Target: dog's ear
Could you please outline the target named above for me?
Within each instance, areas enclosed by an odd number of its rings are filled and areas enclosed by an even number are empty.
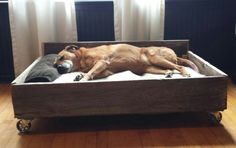
[[[69,45],[65,47],[65,50],[69,52],[74,53],[78,48],[78,46],[74,45]]]

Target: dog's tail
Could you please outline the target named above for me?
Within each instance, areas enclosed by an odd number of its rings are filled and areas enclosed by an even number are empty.
[[[186,66],[187,66],[193,69],[194,71],[199,72],[199,70],[197,66],[191,61],[187,59],[179,58],[178,56],[177,61],[177,62],[179,65]]]

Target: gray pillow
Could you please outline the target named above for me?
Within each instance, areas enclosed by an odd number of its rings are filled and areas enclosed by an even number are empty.
[[[54,66],[54,62],[57,56],[57,54],[48,54],[41,58],[39,62],[33,67],[27,76],[25,80],[25,83],[30,82],[51,82],[53,81],[60,76],[60,75],[57,70]]]

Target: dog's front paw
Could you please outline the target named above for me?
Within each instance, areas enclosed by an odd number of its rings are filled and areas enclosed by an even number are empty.
[[[75,77],[74,81],[81,81],[79,80],[83,79],[84,75],[81,73]]]

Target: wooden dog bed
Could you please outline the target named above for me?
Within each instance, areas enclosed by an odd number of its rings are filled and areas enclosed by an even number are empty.
[[[86,82],[80,83],[76,82],[64,83],[24,83],[24,80],[30,70],[38,61],[38,59],[32,64],[19,76],[12,82],[12,98],[15,118],[22,119],[17,123],[18,129],[22,132],[28,131],[30,127],[30,120],[35,118],[52,117],[84,116],[105,115],[143,114],[154,114],[180,112],[216,112],[215,117],[220,121],[221,114],[218,112],[226,109],[227,97],[227,75],[192,52],[188,50],[189,44],[188,40],[166,40],[162,41],[146,41],[124,42],[88,42],[66,43],[44,43],[44,55],[52,53],[57,53],[67,45],[74,44],[80,47],[92,47],[104,44],[126,43],[141,47],[148,46],[165,46],[171,48],[181,57],[187,58],[197,65],[201,74],[205,75],[204,77],[196,78],[172,78],[164,79],[119,81],[93,82]]]

